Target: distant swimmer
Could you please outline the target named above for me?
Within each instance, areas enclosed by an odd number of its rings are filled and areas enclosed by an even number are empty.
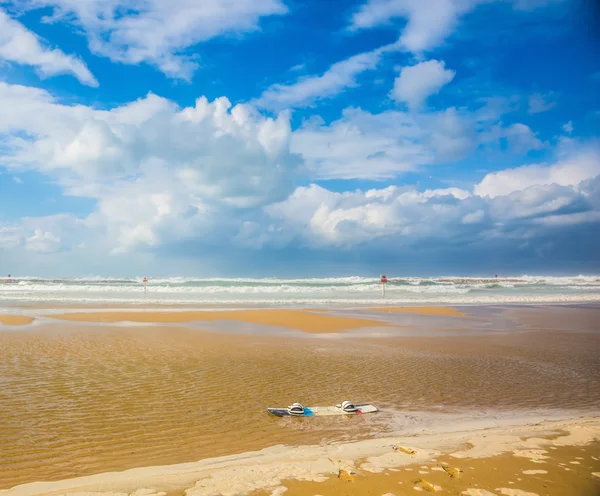
[[[147,284],[148,280],[147,277],[144,277],[143,279],[144,289],[144,293],[148,292],[147,291]]]

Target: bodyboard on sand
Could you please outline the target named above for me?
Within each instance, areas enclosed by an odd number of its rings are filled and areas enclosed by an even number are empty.
[[[351,412],[347,412],[336,406],[326,406],[304,407],[304,412],[301,414],[290,414],[287,408],[267,408],[268,413],[280,417],[288,416],[299,417],[329,416],[338,415],[353,415],[377,412],[378,410],[375,406],[368,404],[355,404],[358,410]]]

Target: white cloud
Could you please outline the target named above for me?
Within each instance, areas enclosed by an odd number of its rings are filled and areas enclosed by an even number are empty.
[[[336,96],[347,88],[357,86],[356,80],[357,76],[367,71],[376,69],[385,53],[397,49],[396,45],[387,45],[371,51],[358,54],[336,63],[320,76],[305,76],[290,84],[275,84],[269,87],[254,103],[257,107],[272,109],[280,109],[311,106],[318,101]]]
[[[67,55],[57,48],[53,49],[49,48],[37,35],[30,31],[20,23],[10,17],[0,7],[0,58],[11,62],[34,67],[41,76],[45,77],[63,74],[70,74],[74,76],[83,84],[97,88],[98,83],[83,61],[74,56]]]
[[[214,227],[225,228],[240,222],[238,213],[260,207],[283,198],[291,191],[300,171],[301,159],[289,151],[291,131],[288,113],[282,113],[276,118],[266,118],[248,105],[232,106],[225,97],[209,102],[203,97],[197,100],[195,106],[181,109],[170,101],[151,94],[135,102],[109,110],[96,110],[90,107],[63,105],[46,92],[37,89],[0,83],[0,134],[8,151],[0,157],[0,164],[12,170],[34,169],[54,176],[68,194],[97,200],[97,210],[86,219],[83,228],[106,230],[116,249],[126,250],[141,246],[154,246],[191,237],[210,236]],[[224,226],[218,226],[222,219],[227,219]]]
[[[42,253],[52,253],[60,249],[61,243],[60,238],[51,232],[44,232],[40,229],[35,229],[34,234],[26,239],[25,246],[27,250]]]
[[[286,14],[287,8],[281,0],[204,0],[200,2],[185,0],[150,0],[134,3],[124,0],[9,0],[13,6],[23,9],[51,8],[53,12],[47,21],[72,23],[86,32],[91,52],[108,57],[114,61],[130,64],[149,63],[171,77],[189,79],[198,66],[197,62],[185,54],[187,48],[219,36],[240,34],[258,30],[261,17]]]
[[[579,167],[586,169],[590,157],[580,154],[573,157],[569,164],[559,163],[546,167],[546,172],[565,184],[561,185],[554,181],[523,181],[523,168],[501,171],[501,175],[515,179],[513,184],[494,195],[484,196],[493,176],[489,175],[475,189],[474,194],[458,188],[420,191],[414,186],[396,187],[338,193],[313,184],[307,187],[299,187],[288,199],[265,208],[271,219],[279,222],[267,232],[256,229],[255,238],[262,244],[272,243],[282,238],[293,239],[312,247],[346,247],[369,243],[383,243],[386,239],[395,246],[415,245],[424,240],[443,240],[447,243],[467,244],[486,239],[530,239],[544,234],[547,227],[568,226],[600,221],[600,166],[586,174],[573,173]]]
[[[562,126],[562,129],[565,133],[570,134],[572,133],[574,129],[572,121],[570,121],[568,122]]]
[[[537,93],[530,95],[528,102],[528,113],[533,114],[545,112],[551,109],[556,106],[556,101],[552,101],[552,94],[544,94]]]
[[[18,177],[13,177],[13,181],[18,184],[23,184],[23,180]]]
[[[397,240],[415,241],[427,237],[457,236],[462,229],[462,220],[476,204],[482,203],[477,199],[473,200],[468,193],[458,190],[443,190],[419,192],[413,187],[400,188],[393,186],[377,190],[336,193],[315,185],[299,188],[285,201],[267,208],[268,212],[273,218],[282,220],[285,227],[293,232],[304,242],[312,246],[352,246],[392,237]]]
[[[349,30],[356,30],[367,29],[389,24],[395,19],[405,19],[406,23],[401,33],[399,41],[405,50],[418,55],[428,52],[440,46],[454,32],[463,16],[481,4],[504,0],[367,0],[352,16]],[[522,10],[530,10],[564,0],[509,0],[515,9]]]
[[[505,196],[517,191],[523,190],[531,186],[551,185],[574,186],[585,180],[593,178],[600,174],[600,149],[594,146],[581,151],[575,155],[560,161],[552,165],[529,165],[487,174],[479,184],[475,186],[474,191],[477,195],[490,197]]]
[[[390,111],[375,115],[360,109],[344,109],[342,117],[326,126],[322,121],[309,121],[300,129],[294,132],[292,142],[292,151],[303,155],[316,178],[380,178],[393,177],[401,172],[413,170],[418,166],[433,161],[432,153],[423,143],[423,133],[417,121],[407,113]]]
[[[516,153],[524,154],[531,150],[540,150],[544,145],[537,137],[533,131],[528,126],[521,123],[516,123],[502,130],[502,134],[507,140],[511,149]]]
[[[313,176],[320,179],[382,179],[394,177],[403,172],[419,170],[423,165],[454,162],[464,158],[479,146],[492,145],[505,138],[509,140],[512,148],[518,150],[539,148],[541,143],[530,129],[520,125],[512,128],[494,127],[495,123],[491,118],[489,106],[485,103],[481,108],[473,111],[461,110],[452,107],[440,112],[418,112],[386,111],[376,114],[354,108],[346,108],[339,119],[328,124],[317,118],[311,119],[292,134],[292,151],[303,155]],[[498,117],[499,112],[495,112],[494,117]]]
[[[395,79],[394,86],[391,93],[392,98],[398,102],[405,102],[410,109],[419,109],[429,96],[439,93],[442,87],[454,79],[455,72],[445,68],[445,62],[436,60],[430,60],[415,65],[402,68],[399,76]]]
[[[368,0],[352,17],[351,29],[361,29],[370,28],[389,23],[392,19],[401,18],[407,19],[407,23],[400,37],[400,42],[407,51],[419,54],[430,50],[440,45],[454,30],[461,16],[472,9],[477,4],[477,0]]]

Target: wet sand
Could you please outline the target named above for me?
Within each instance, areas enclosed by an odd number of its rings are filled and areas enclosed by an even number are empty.
[[[594,416],[600,412],[600,356],[599,309],[591,307],[489,308],[459,309],[466,318],[363,311],[357,320],[355,311],[318,316],[374,323],[394,334],[383,337],[357,335],[362,328],[350,328],[349,332],[316,334],[297,333],[301,338],[267,332],[269,326],[251,321],[253,334],[233,334],[227,331],[236,319],[201,321],[193,326],[184,320],[169,326],[96,322],[92,324],[43,318],[26,332],[0,332],[0,489],[39,480],[52,481],[113,471],[189,462],[281,445],[326,445],[394,434],[413,435],[485,421],[494,426],[513,418],[568,418],[582,414]],[[376,404],[382,411],[371,415],[314,419],[281,419],[268,416],[264,408],[299,401],[306,405],[330,405],[345,399]],[[297,311],[280,311],[289,320]],[[406,326],[413,326],[413,335],[405,336]],[[134,312],[138,315],[155,316],[156,312]],[[568,318],[556,318],[567,310]],[[453,330],[440,329],[440,322]],[[170,315],[181,312],[157,312]]]
[[[417,307],[388,307],[368,308],[369,311],[392,313],[415,313],[421,315],[429,315],[449,317],[463,317],[467,314],[451,307],[429,306],[419,306]]]

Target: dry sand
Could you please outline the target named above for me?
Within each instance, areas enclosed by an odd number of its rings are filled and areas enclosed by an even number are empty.
[[[224,321],[232,321],[288,328],[294,329],[309,333],[335,333],[348,330],[370,327],[378,327],[387,326],[386,321],[352,318],[329,315],[322,312],[312,312],[308,310],[274,309],[266,310],[234,310],[212,311],[171,311],[167,312],[153,311],[138,312],[134,311],[104,312],[75,312],[47,316],[56,319],[80,322],[110,323],[125,322],[150,323],[178,323]],[[395,313],[412,313],[420,315],[451,316],[466,316],[450,307],[424,307],[397,307],[368,309],[369,311]]]
[[[0,314],[0,324],[5,325],[17,326],[20,325],[26,325],[32,323],[35,319],[31,317],[20,315],[4,314]]]
[[[123,495],[157,495],[161,491],[190,496],[219,496],[285,494],[289,496],[319,494],[324,496],[346,494],[412,494],[416,491],[445,494],[527,496],[537,495],[594,496],[600,488],[600,481],[592,474],[598,471],[600,464],[596,459],[600,449],[600,418],[584,418],[572,421],[539,422],[535,425],[509,426],[433,433],[414,437],[396,437],[314,446],[268,448],[260,451],[169,466],[148,467],[54,482],[26,484],[0,492],[3,496],[19,496],[72,494]],[[533,458],[514,456],[525,450],[535,451],[546,455],[541,465]],[[523,471],[542,465],[548,473],[524,475]],[[565,462],[576,458],[582,461],[577,470],[565,468]]]
[[[158,312],[154,311],[140,312],[127,311],[119,312],[108,312],[68,313],[49,316],[56,319],[81,322],[97,322],[110,323],[123,322],[154,323],[179,323],[221,321],[231,321],[290,328],[309,333],[334,333],[346,330],[388,325],[382,321],[340,317],[330,315],[311,313],[309,311],[284,309],[285,310],[267,310],[213,311],[186,311]]]

